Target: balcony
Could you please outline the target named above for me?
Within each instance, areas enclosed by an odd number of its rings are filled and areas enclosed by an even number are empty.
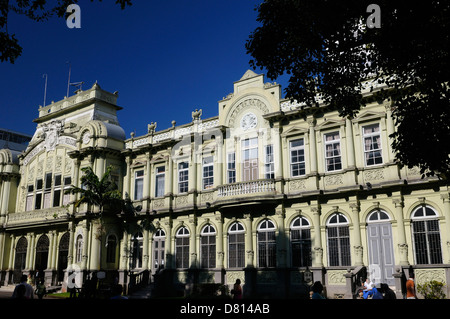
[[[276,189],[274,180],[266,179],[261,180],[257,180],[246,182],[242,182],[220,186],[218,188],[217,196],[220,197],[241,196],[242,195],[262,193],[275,192]]]

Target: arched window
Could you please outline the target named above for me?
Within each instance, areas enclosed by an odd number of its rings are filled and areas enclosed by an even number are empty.
[[[440,232],[438,217],[437,213],[429,206],[422,206],[415,209],[412,214],[412,227],[414,246],[416,260],[416,264],[438,264],[442,263],[442,256]]]
[[[165,260],[165,237],[166,235],[163,229],[158,229],[155,233],[153,241],[153,266],[155,271],[164,268]]]
[[[329,266],[347,266],[351,265],[350,243],[348,222],[346,218],[343,214],[339,213],[334,213],[329,219],[327,225],[328,247]]]
[[[38,239],[36,246],[35,268],[40,271],[47,269],[48,256],[49,252],[49,248],[50,242],[48,236],[44,234]]]
[[[201,255],[201,268],[216,268],[216,231],[212,225],[206,225],[201,232],[201,241],[200,245]]]
[[[115,263],[116,259],[117,237],[113,234],[110,234],[107,239],[107,243],[106,262],[109,263]]]
[[[80,233],[77,237],[76,242],[76,257],[75,259],[77,263],[82,261],[83,245],[83,237]]]
[[[369,215],[367,219],[368,222],[382,222],[389,221],[390,219],[389,215],[385,212],[380,210],[376,210],[369,214]]]
[[[14,282],[19,284],[19,280],[23,272],[23,269],[25,269],[26,263],[26,259],[27,249],[28,243],[26,238],[22,236],[17,242],[15,251],[14,272]]]
[[[291,241],[292,263],[292,267],[302,267],[311,266],[311,240],[310,223],[306,218],[302,217],[298,217],[293,220],[290,229]]]
[[[240,268],[245,266],[245,231],[243,225],[239,222],[234,222],[230,227],[228,233],[228,268]]]
[[[69,232],[65,232],[61,237],[59,244],[58,261],[58,266],[57,271],[58,281],[63,281],[64,279],[64,270],[67,268],[68,264],[68,254],[69,248],[70,236]]]
[[[142,262],[143,258],[142,259],[143,251],[143,236],[141,232],[137,232],[131,239],[132,250],[131,269],[138,269],[142,268],[143,264]]]
[[[176,268],[188,268],[189,266],[189,230],[185,227],[181,227],[177,232],[176,236],[175,249]]]
[[[258,259],[258,267],[276,267],[276,241],[275,226],[271,220],[266,219],[260,223],[257,229]]]

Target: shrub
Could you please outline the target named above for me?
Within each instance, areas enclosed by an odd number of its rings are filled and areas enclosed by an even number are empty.
[[[433,281],[426,282],[423,284],[419,284],[417,287],[417,291],[426,299],[443,299],[447,298],[443,290],[444,284],[441,282],[435,280],[431,280]]]

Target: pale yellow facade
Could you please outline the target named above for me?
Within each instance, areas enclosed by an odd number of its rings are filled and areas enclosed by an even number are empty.
[[[39,109],[36,133],[25,152],[13,155],[8,149],[0,151],[1,192],[0,265],[3,283],[13,282],[15,273],[34,271],[40,265],[45,265],[46,280],[53,285],[67,281],[67,271],[107,271],[107,280],[117,277],[122,284],[129,284],[132,274],[150,273],[174,289],[189,292],[195,284],[220,283],[231,286],[237,278],[242,279],[245,296],[297,297],[305,293],[305,287],[314,281],[322,281],[328,298],[353,298],[354,285],[365,273],[379,283],[388,283],[398,296],[402,295],[402,277],[414,272],[418,283],[436,279],[447,285],[449,278],[450,207],[448,186],[436,178],[421,178],[418,168],[400,168],[396,163],[389,136],[396,129],[390,112],[396,105],[390,101],[371,101],[369,89],[364,93],[368,102],[354,119],[341,118],[337,111],[328,109],[319,99],[317,108],[302,108],[303,104],[281,99],[281,87],[275,83],[264,83],[264,77],[249,70],[233,86],[233,91],[218,102],[218,116],[203,120],[201,110],[193,110],[191,122],[162,129],[149,118],[148,134],[126,138],[117,118],[117,95],[104,91],[96,84],[89,90]],[[86,205],[75,209],[72,195],[63,195],[65,177],[78,186],[82,167],[91,166],[100,177],[109,165],[115,166],[114,177],[124,195],[130,197],[138,211],[132,220],[110,217],[101,231],[97,220],[90,219]],[[46,175],[53,181],[46,185]]]

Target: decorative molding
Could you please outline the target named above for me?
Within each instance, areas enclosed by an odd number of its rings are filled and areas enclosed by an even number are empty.
[[[436,281],[441,282],[445,285],[447,284],[446,275],[446,270],[442,268],[434,268],[432,269],[415,269],[415,273],[416,283],[417,285],[426,283],[427,282],[435,280]]]
[[[342,175],[326,175],[324,179],[325,186],[338,185],[342,185],[344,184]]]
[[[345,274],[348,272],[345,270],[330,270],[327,272],[328,276],[328,284],[332,285],[345,286],[346,284],[346,279]]]

